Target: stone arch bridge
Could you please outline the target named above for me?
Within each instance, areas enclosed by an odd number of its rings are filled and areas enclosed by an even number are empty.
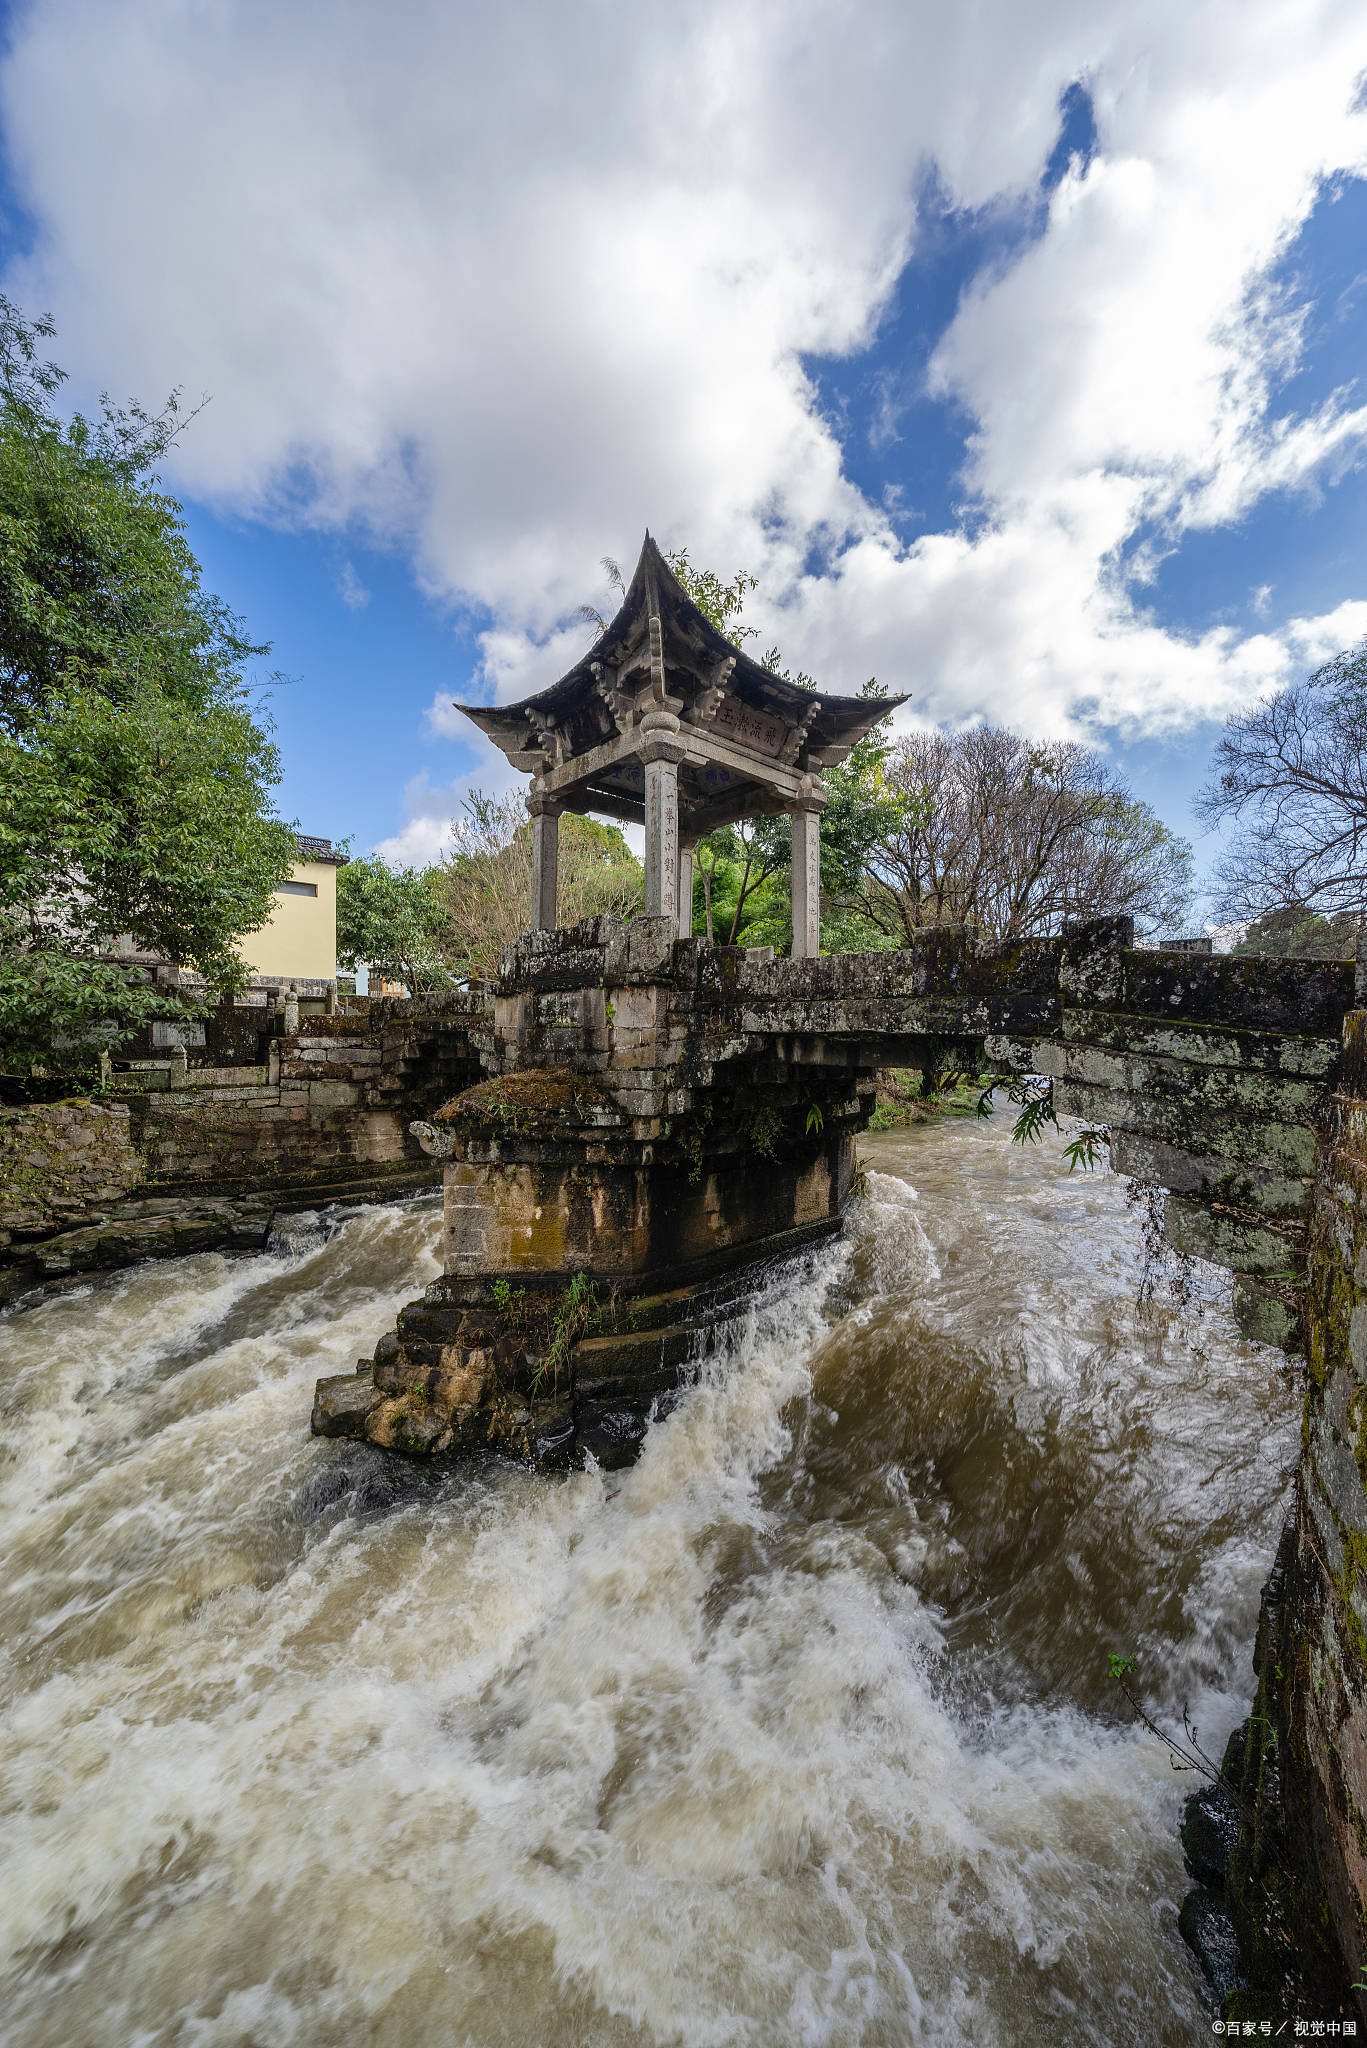
[[[490,1441],[551,1464],[591,1449],[599,1459],[630,1455],[653,1409],[749,1267],[837,1230],[856,1178],[855,1138],[872,1111],[877,1070],[890,1065],[1049,1075],[1058,1114],[1107,1127],[1114,1166],[1167,1194],[1164,1229],[1175,1246],[1233,1269],[1239,1315],[1248,1332],[1295,1347],[1315,1188],[1317,1141],[1334,1100],[1356,998],[1354,963],[1247,959],[1135,947],[1128,919],[1081,922],[1059,937],[994,947],[964,929],[931,929],[904,952],[789,959],[677,937],[674,919],[647,917],[528,932],[509,953],[497,983],[437,1002],[448,1070],[482,1077],[411,1128],[426,1152],[445,1161],[444,1279],[405,1315],[375,1378],[323,1383],[314,1424],[325,1433],[359,1434],[414,1450]],[[499,1345],[528,1379],[542,1339],[564,1367],[553,1400],[513,1400],[500,1421],[485,1410],[503,1382]],[[566,1291],[578,1286],[632,1329],[560,1329]],[[442,1394],[441,1373],[470,1353],[483,1362],[460,1401]],[[525,1331],[504,1330],[491,1306],[512,1289],[524,1305]],[[421,1381],[425,1403],[418,1431],[407,1396]]]
[[[1303,1264],[1318,1127],[1339,1067],[1344,1021],[1354,1004],[1354,963],[1250,959],[1135,947],[1128,919],[1073,925],[1063,937],[995,947],[960,929],[931,929],[908,951],[802,959],[676,940],[664,921],[600,919],[572,930],[531,932],[515,947],[498,984],[471,1005],[471,1054],[507,1085],[481,1088],[420,1134],[449,1160],[448,1254],[454,1270],[481,1270],[490,1261],[540,1279],[575,1271],[678,1281],[836,1224],[853,1172],[852,1138],[867,1120],[880,1067],[974,1067],[1052,1077],[1057,1112],[1107,1127],[1116,1168],[1171,1192],[1166,1223],[1174,1244],[1238,1271],[1245,1314],[1266,1334],[1289,1331],[1287,1278]],[[544,1195],[553,1159],[569,1173],[527,1237],[510,1166],[532,1167]],[[533,1075],[572,1075],[595,1086],[562,1092],[562,1106],[537,1118]],[[594,1170],[618,1198],[588,1206],[572,1192]]]

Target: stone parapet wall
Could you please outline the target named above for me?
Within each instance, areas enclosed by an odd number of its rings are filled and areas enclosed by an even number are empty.
[[[182,1071],[171,1086],[130,1093],[135,1141],[146,1163],[148,1182],[159,1187],[212,1187],[219,1190],[336,1180],[352,1170],[402,1167],[423,1157],[407,1127],[479,1073],[467,1034],[470,1006],[427,1007],[397,1002],[358,1006],[337,1015],[303,1019],[298,1033],[272,1040],[268,1066]]]
[[[1299,1343],[1298,1290],[1303,1274],[1317,1129],[1338,1069],[1342,1020],[1355,999],[1352,962],[1247,959],[1135,948],[1129,919],[1100,919],[1072,926],[1059,938],[990,946],[966,929],[928,929],[905,951],[797,960],[674,938],[666,920],[603,920],[527,935],[506,957],[479,1047],[487,1072],[558,1065],[614,1076],[615,1096],[641,1135],[670,1116],[689,1113],[739,1072],[758,1088],[834,1069],[860,1089],[879,1067],[961,1063],[1050,1076],[1059,1113],[1107,1128],[1115,1167],[1168,1194],[1164,1229],[1177,1247],[1233,1268],[1239,1314],[1249,1332],[1293,1347]]]

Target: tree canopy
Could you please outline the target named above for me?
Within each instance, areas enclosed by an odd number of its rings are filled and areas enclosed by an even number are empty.
[[[494,797],[475,790],[464,800],[463,815],[454,822],[455,844],[431,883],[441,911],[441,943],[450,968],[463,978],[483,978],[496,974],[501,953],[527,928],[532,876],[532,825],[520,796]],[[629,916],[640,908],[644,894],[644,871],[618,827],[567,813],[560,818],[558,837],[559,922],[564,926],[607,911]]]
[[[1095,751],[1075,742],[1033,743],[1003,728],[980,726],[957,732],[909,734],[892,749],[887,775],[905,804],[900,826],[872,850],[848,897],[873,926],[899,945],[908,943],[925,924],[974,924],[992,938],[1007,940],[1056,932],[1066,918],[1129,913],[1148,931],[1180,926],[1189,908],[1194,888],[1191,848],[1134,795]]]
[[[415,996],[450,984],[453,978],[443,947],[445,922],[438,869],[423,869],[408,865],[391,865],[379,856],[353,857],[337,873],[337,956],[339,965],[351,972],[363,964],[386,979],[398,980]]]
[[[1254,921],[1233,948],[1235,954],[1270,957],[1343,959],[1356,956],[1358,941],[1358,920],[1354,912],[1342,912],[1328,918],[1313,913],[1303,904],[1291,904],[1273,911]]]
[[[234,941],[268,920],[273,892],[297,858],[293,832],[270,813],[270,793],[279,778],[278,754],[249,698],[246,665],[267,651],[202,584],[176,502],[159,490],[153,470],[184,421],[177,395],[156,415],[103,401],[99,420],[61,420],[51,404],[64,374],[39,354],[52,329],[0,297],[0,1067],[18,1073],[34,1060],[79,1065],[110,1034],[186,1005],[103,958],[121,935],[222,990],[240,985],[244,971]]]
[[[1211,777],[1197,799],[1198,814],[1207,822],[1235,828],[1216,870],[1219,914],[1228,917],[1258,917],[1268,911],[1292,906],[1316,913],[1348,912],[1360,918],[1367,906],[1367,644],[1340,653],[1310,675],[1230,717],[1216,747]]]

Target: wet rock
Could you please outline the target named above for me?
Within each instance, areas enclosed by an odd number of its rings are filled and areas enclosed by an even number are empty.
[[[115,1269],[149,1258],[175,1256],[197,1251],[217,1249],[252,1251],[263,1249],[271,1226],[271,1206],[248,1202],[192,1200],[182,1201],[160,1200],[126,1204],[79,1229],[62,1232],[32,1247],[29,1256],[39,1276],[45,1280],[82,1272]]]
[[[367,1418],[384,1397],[360,1372],[320,1379],[317,1383],[311,1423],[313,1435],[331,1438],[361,1438],[365,1435]]]
[[[1200,1885],[1216,1889],[1223,1884],[1227,1864],[1238,1835],[1238,1814],[1233,1799],[1223,1786],[1212,1783],[1191,1794],[1186,1801],[1181,1826],[1181,1839],[1188,1870]]]
[[[376,1390],[376,1398],[367,1411],[364,1420],[364,1433],[369,1441],[384,1448],[400,1450],[412,1455],[427,1455],[452,1448],[454,1432],[449,1414],[430,1403],[420,1391],[386,1398]]]
[[[349,1377],[345,1393],[331,1380],[322,1381],[314,1414],[315,1432],[356,1436],[408,1457],[504,1455],[548,1471],[567,1471],[591,1458],[607,1470],[632,1463],[652,1422],[668,1411],[695,1373],[697,1359],[745,1293],[744,1279],[732,1272],[724,1280],[631,1297],[563,1289],[516,1289],[499,1298],[473,1281],[446,1276],[399,1312],[396,1328],[380,1336],[371,1363],[359,1367],[373,1389],[373,1404],[359,1400]]]
[[[576,1424],[571,1404],[567,1401],[549,1404],[539,1416],[532,1438],[532,1460],[542,1471],[565,1471],[576,1462]]]
[[[494,1379],[493,1353],[486,1349],[451,1345],[444,1348],[430,1396],[434,1404],[448,1413],[455,1425],[462,1425],[468,1421],[482,1402]]]
[[[485,1424],[488,1446],[544,1470],[566,1470],[576,1461],[577,1434],[573,1401],[567,1389],[528,1404],[516,1395],[495,1397],[489,1407]]]
[[[635,1462],[648,1427],[647,1416],[626,1404],[599,1408],[585,1423],[579,1434],[580,1445],[604,1470],[616,1470]]]
[[[1218,2001],[1222,2001],[1244,1982],[1238,1941],[1222,1894],[1199,1883],[1186,1895],[1179,1913],[1179,1931],[1195,1956]]]

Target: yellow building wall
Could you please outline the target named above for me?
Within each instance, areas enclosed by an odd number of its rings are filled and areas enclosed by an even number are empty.
[[[302,859],[292,870],[291,880],[316,886],[317,897],[276,891],[271,917],[265,926],[242,937],[238,949],[253,974],[303,979],[336,979],[336,865]]]

